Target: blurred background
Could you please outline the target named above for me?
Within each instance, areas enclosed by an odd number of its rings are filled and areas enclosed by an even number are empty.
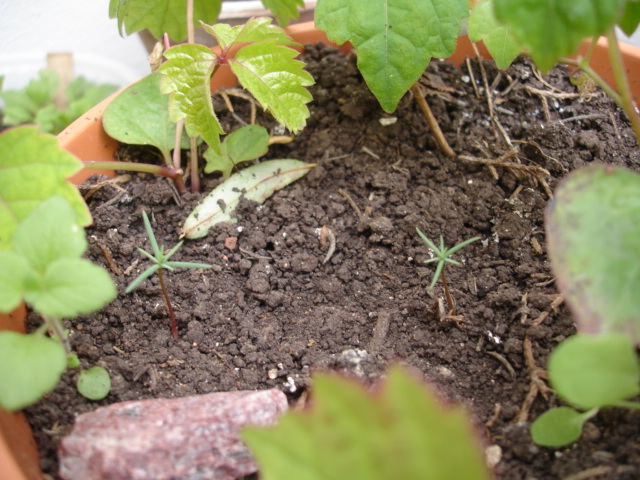
[[[20,2],[0,1],[0,31],[2,35],[0,54],[0,75],[5,75],[3,90],[23,88],[29,80],[35,78],[39,70],[46,67],[46,53],[69,52],[73,54],[74,73],[96,83],[106,83],[125,86],[148,74],[147,51],[140,37],[136,34],[123,38],[118,33],[117,21],[108,17],[109,0],[31,0]],[[234,19],[246,12],[252,15],[259,14],[263,7],[260,1],[230,1],[223,2],[223,17]],[[637,31],[633,38],[625,40],[640,46],[640,35]],[[314,6],[315,2],[306,2],[307,6]]]

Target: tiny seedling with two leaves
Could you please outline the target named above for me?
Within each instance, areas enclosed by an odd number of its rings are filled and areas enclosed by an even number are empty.
[[[157,272],[159,281],[164,298],[166,302],[170,318],[172,335],[176,339],[178,339],[178,332],[173,308],[164,279],[163,270],[173,271],[176,268],[213,268],[208,264],[194,263],[190,262],[168,261],[179,249],[182,245],[184,241],[181,241],[165,254],[165,246],[159,246],[156,239],[148,217],[144,210],[142,214],[145,228],[153,251],[153,255],[139,247],[138,251],[152,261],[153,265],[140,274],[127,288],[125,293],[129,293],[139,286],[142,282]]]
[[[434,288],[439,278],[441,277],[445,294],[451,316],[456,314],[455,305],[451,296],[445,274],[445,264],[450,263],[454,265],[461,265],[459,262],[451,258],[451,255],[471,243],[480,239],[480,237],[475,237],[466,240],[449,249],[445,249],[443,237],[440,235],[440,247],[437,247],[431,240],[426,237],[420,229],[416,228],[417,233],[429,248],[433,251],[434,257],[424,261],[426,263],[438,262],[434,276],[429,288],[430,289]]]

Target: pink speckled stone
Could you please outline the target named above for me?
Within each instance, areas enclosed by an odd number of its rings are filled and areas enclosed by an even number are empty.
[[[59,450],[60,467],[59,474],[65,480],[156,480],[170,479],[191,480],[232,480],[255,472],[257,468],[248,450],[239,437],[239,428],[250,425],[267,426],[275,424],[277,417],[287,409],[287,400],[282,392],[276,389],[263,391],[224,392],[176,399],[159,399],[125,402],[103,407],[78,417],[71,433],[62,440]]]

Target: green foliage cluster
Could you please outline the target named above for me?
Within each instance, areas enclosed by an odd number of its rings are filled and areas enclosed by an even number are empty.
[[[550,356],[548,366],[549,380],[559,397],[573,407],[557,407],[543,414],[532,424],[532,438],[539,444],[556,447],[576,441],[581,436],[583,424],[603,407],[622,407],[640,409],[640,403],[627,401],[640,393],[640,369],[635,347],[640,341],[640,271],[637,260],[640,256],[640,247],[637,240],[640,234],[640,175],[623,169],[604,166],[590,166],[573,172],[564,179],[547,211],[546,224],[549,255],[558,286],[575,316],[579,334],[560,343]]]
[[[486,480],[490,478],[479,443],[474,436],[472,421],[462,409],[442,404],[433,391],[405,370],[395,366],[387,372],[383,385],[373,393],[356,381],[329,374],[318,374],[314,377],[311,407],[305,411],[293,411],[282,416],[276,426],[267,428],[246,428],[241,435],[254,454],[260,466],[261,479],[270,480],[335,480],[347,477],[356,480],[415,480],[429,478],[444,480]]]
[[[42,317],[44,322],[41,328],[27,335],[6,331],[0,332],[0,405],[7,410],[18,410],[32,404],[55,386],[68,364],[77,367],[79,362],[70,350],[61,319],[92,312],[101,308],[116,296],[115,285],[106,271],[82,257],[88,245],[82,225],[91,221],[86,206],[76,189],[64,179],[81,168],[80,161],[58,147],[54,137],[37,133],[37,127],[27,126],[8,130],[0,135],[0,158],[4,169],[0,181],[0,196],[3,200],[0,210],[0,311],[6,313],[11,312],[23,301]],[[78,386],[80,393],[86,393],[99,368],[82,374],[85,379]],[[101,388],[91,393],[94,398],[107,396],[108,389],[103,380]],[[47,331],[53,332],[53,337],[47,336]],[[104,377],[106,371],[96,375]]]
[[[60,109],[54,105],[54,101],[60,80],[55,71],[45,69],[40,71],[37,79],[31,80],[23,90],[9,90],[0,92],[0,98],[4,101],[5,105],[2,111],[3,115],[2,123],[6,126],[14,126],[29,123],[39,124],[42,132],[56,134],[60,132],[73,121],[116,90],[116,85],[96,85],[79,76],[68,84],[65,91],[68,103],[65,109]]]

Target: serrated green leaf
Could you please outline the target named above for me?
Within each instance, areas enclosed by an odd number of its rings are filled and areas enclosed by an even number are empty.
[[[559,407],[550,410],[544,413],[534,421],[531,427],[531,435],[534,442],[540,445],[550,447],[558,447],[563,446],[578,440],[582,434],[583,425],[595,412],[589,412],[582,414],[568,407]]]
[[[25,280],[30,270],[29,264],[26,259],[12,251],[0,251],[0,312],[9,313],[19,306],[22,300]]]
[[[537,66],[544,72],[550,69],[560,57],[573,54],[585,38],[601,35],[615,24],[627,0],[494,0],[496,17],[502,22],[510,26],[514,35],[523,47],[529,51]]]
[[[391,368],[381,392],[374,396],[363,386],[354,381],[327,374],[316,375],[314,379],[312,408],[306,412],[290,412],[281,417],[276,427],[244,429],[241,435],[254,454],[260,466],[261,478],[268,480],[295,478],[299,480],[336,480],[348,477],[355,480],[415,480],[434,477],[440,480],[467,480],[488,479],[489,475],[468,417],[461,409],[444,407],[426,387],[400,368]]]
[[[224,51],[228,51],[231,46],[235,44],[252,43],[267,40],[276,40],[278,44],[283,45],[295,46],[299,45],[291,39],[284,29],[272,24],[272,19],[268,17],[258,17],[249,19],[244,25],[233,26],[226,24],[202,25],[203,29],[215,38],[220,47]]]
[[[306,104],[312,100],[312,96],[304,87],[314,84],[313,78],[303,69],[304,63],[294,58],[299,54],[289,46],[280,45],[274,40],[268,40],[247,45],[239,49],[233,58],[229,60],[231,68],[238,78],[239,83],[251,93],[261,105],[271,113],[277,121],[293,132],[297,132],[303,128],[310,114]]]
[[[103,125],[108,135],[123,143],[145,145],[152,145],[158,148],[167,162],[171,162],[171,152],[174,146],[176,126],[169,117],[169,96],[161,94],[160,85],[162,76],[158,73],[149,75],[122,91],[106,108],[103,115]]]
[[[161,83],[161,93],[170,94],[169,111],[171,120],[175,122],[185,119],[185,128],[190,137],[201,136],[215,152],[220,152],[220,142],[219,135],[224,132],[214,112],[211,98],[210,85],[210,79],[216,65],[216,56],[209,48],[199,45],[186,45],[174,46],[165,52],[165,56],[168,60],[158,69],[163,76]]]
[[[584,410],[610,405],[629,398],[640,393],[640,369],[633,344],[628,337],[615,333],[598,335],[576,335],[560,343],[552,353],[548,363],[548,370],[550,383],[559,396],[571,405]]]
[[[235,222],[232,212],[242,197],[261,203],[278,190],[282,188],[305,175],[315,165],[292,159],[281,159],[267,161],[247,168],[233,175],[207,195],[203,200],[191,213],[186,220],[182,229],[181,235],[191,239],[204,237],[213,225],[223,222]]]
[[[205,169],[206,174],[218,171],[222,172],[223,178],[228,178],[233,168],[240,163],[258,158],[267,153],[269,145],[269,135],[266,129],[259,125],[247,125],[227,135],[223,141],[221,147],[221,155],[209,149],[204,153],[204,157],[207,162]]]
[[[498,22],[495,16],[494,11],[493,0],[484,0],[474,6],[468,21],[468,33],[471,41],[476,42],[482,40],[500,69],[506,69],[522,50],[518,43],[511,33],[509,28]]]
[[[298,7],[303,8],[304,6],[304,0],[262,0],[263,5],[270,10],[278,19],[278,24],[284,27],[288,25],[291,19],[295,19],[299,17]]]
[[[186,0],[110,0],[109,9],[109,18],[117,18],[119,31],[122,36],[123,32],[129,35],[147,28],[157,40],[166,32],[176,42],[182,42],[186,39],[187,33],[186,8]],[[222,0],[194,0],[194,26],[199,26],[199,22],[214,23],[217,19],[220,12]]]
[[[107,396],[111,387],[111,380],[107,370],[99,366],[95,366],[86,370],[82,370],[79,375],[77,382],[77,389],[80,394],[91,400],[101,400]]]
[[[50,264],[59,259],[80,257],[88,247],[83,229],[77,224],[74,211],[65,199],[59,196],[54,196],[42,203],[21,223],[16,231],[12,242],[14,251],[28,259],[31,267],[38,273],[44,273]]]
[[[23,220],[39,205],[46,199],[58,194],[63,197],[73,206],[77,222],[84,226],[91,222],[91,217],[87,207],[76,187],[65,179],[82,169],[82,162],[72,155],[59,147],[58,140],[53,136],[39,134],[36,126],[25,126],[7,130],[0,135],[0,159],[2,167],[0,178],[0,250],[7,249],[19,222]]]
[[[73,317],[79,314],[85,314],[93,312],[101,308],[115,298],[117,293],[114,284],[106,270],[85,259],[68,259],[55,260],[47,269],[45,273],[27,283],[27,289],[24,295],[25,302],[33,306],[35,310],[49,316],[58,318],[67,317]]]
[[[622,16],[618,22],[618,24],[623,31],[627,36],[631,36],[636,30],[640,21],[640,2],[636,1],[627,1]]]
[[[40,397],[53,389],[58,382],[66,367],[66,355],[63,347],[58,343],[42,335],[36,334],[23,335],[15,332],[3,331],[0,335],[0,406],[9,411],[16,411],[35,403]]]
[[[575,315],[579,331],[586,333],[617,332],[628,334],[636,344],[640,342],[640,264],[629,259],[640,259],[640,175],[624,169],[610,166],[594,165],[575,171],[568,175],[557,190],[553,202],[547,210],[545,222],[550,261],[559,286]]]
[[[419,2],[410,0],[318,0],[315,14],[316,25],[327,33],[329,39],[337,43],[351,42],[357,51],[358,67],[371,91],[376,97],[385,111],[390,112],[395,110],[400,99],[423,73],[432,57],[446,58],[454,53],[462,19],[468,17],[468,0],[426,0]]]

